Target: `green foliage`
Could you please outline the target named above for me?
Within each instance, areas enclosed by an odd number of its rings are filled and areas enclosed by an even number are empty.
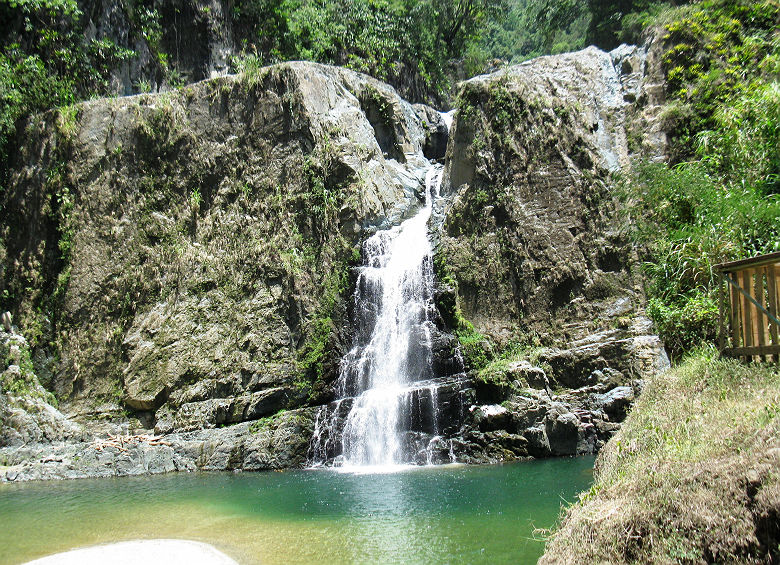
[[[303,392],[310,392],[313,383],[325,376],[325,363],[331,350],[330,345],[335,328],[333,317],[340,300],[345,294],[349,286],[349,271],[352,265],[346,264],[335,268],[327,278],[324,284],[324,293],[319,306],[309,321],[306,330],[307,336],[303,346],[298,352],[298,364],[301,375],[296,384]]]
[[[698,135],[698,152],[714,170],[721,174],[730,182],[755,186],[758,191],[764,194],[775,194],[780,192],[780,82],[775,81],[757,86],[749,92],[738,96],[732,103],[719,107],[714,114],[716,129],[702,132]]]
[[[624,184],[624,199],[629,222],[635,226],[635,236],[647,251],[644,268],[648,278],[649,312],[671,354],[676,357],[702,341],[714,341],[717,323],[717,279],[712,267],[721,262],[780,250],[780,199],[775,195],[764,196],[757,188],[739,183],[726,183],[709,173],[706,162],[694,162],[671,167],[659,164],[640,165],[634,176]]]
[[[577,23],[581,26],[583,21],[587,21],[587,30],[584,35],[584,43],[596,45],[603,49],[609,50],[615,48],[622,42],[638,42],[643,27],[653,21],[655,15],[668,6],[680,2],[660,2],[656,0],[589,0],[585,2],[577,0],[529,0],[526,18],[533,23],[541,44],[546,51],[551,52],[554,42],[562,31],[569,32]]]
[[[437,98],[447,85],[445,64],[448,59],[462,56],[477,40],[488,20],[503,12],[505,0],[469,0],[455,3],[443,0],[340,0],[336,1],[268,0],[250,0],[235,3],[232,16],[237,25],[244,56],[255,57],[263,64],[292,60],[309,60],[349,67],[393,84],[408,97],[419,100]]]
[[[433,22],[434,15],[427,2],[409,2],[410,6],[391,1],[347,0],[339,2],[299,2],[291,0],[285,3],[289,11],[288,57],[292,57],[343,65],[372,75],[382,80],[398,83],[405,72],[408,76],[407,81],[417,83],[418,96],[427,93],[436,93],[444,81],[443,64],[446,47],[441,38],[435,36]]]
[[[287,9],[283,6],[285,0],[246,0],[233,3],[232,18],[236,25],[236,32],[246,54],[261,58],[267,62],[278,62],[284,59],[284,55],[289,49],[286,45],[289,34]]]
[[[108,94],[110,88],[109,79],[111,70],[120,63],[134,56],[134,52],[120,47],[107,38],[87,38],[82,14],[75,0],[5,0],[0,3],[0,21],[4,22],[3,36],[0,40],[0,170],[5,174],[5,164],[9,156],[11,140],[15,134],[17,122],[25,115],[58,106],[66,106],[92,95]],[[0,177],[0,186],[5,185],[6,179]]]
[[[438,36],[445,45],[449,56],[455,57],[462,53],[469,43],[480,36],[483,28],[488,22],[502,19],[508,7],[507,2],[492,0],[464,0],[456,3],[449,0],[430,0],[430,7],[434,14],[434,23],[438,32]]]
[[[775,75],[779,71],[780,39],[777,23],[780,19],[780,6],[773,0],[705,0],[666,15],[665,51],[663,60],[669,94],[674,104],[666,115],[667,127],[671,134],[673,160],[680,161],[693,157],[697,138],[703,131],[719,130],[730,118],[721,111],[720,120],[717,116],[720,108],[730,106],[746,94],[749,98],[758,90],[763,90],[764,77]],[[751,119],[739,111],[748,113],[754,105],[761,105],[760,99],[743,99],[743,104],[737,113],[738,119]],[[771,100],[771,93],[765,92],[765,96]]]
[[[493,357],[493,347],[489,339],[481,333],[477,332],[469,322],[464,321],[463,325],[459,328],[455,332],[460,344],[460,348],[467,370],[474,372],[478,372],[487,367]]]
[[[300,370],[305,373],[313,372],[315,377],[321,377],[323,368],[322,363],[327,351],[327,346],[330,339],[333,327],[333,323],[331,317],[324,314],[314,317],[310,322],[308,328],[308,338],[298,357]]]
[[[147,80],[143,79],[139,79],[135,84],[136,89],[140,93],[147,93],[151,92],[151,83]]]
[[[560,30],[568,30],[574,21],[588,16],[590,2],[586,3],[573,0],[554,1],[550,0],[531,0],[528,4],[527,20],[533,22],[541,39],[540,43],[545,49],[549,50],[555,36]]]
[[[239,73],[243,74],[244,79],[249,86],[253,86],[259,83],[262,78],[262,74],[263,64],[261,58],[254,54],[246,54],[236,58],[233,63]]]
[[[455,334],[458,339],[466,370],[470,372],[477,381],[487,384],[502,387],[511,386],[509,366],[513,363],[527,359],[531,364],[538,364],[538,355],[541,348],[536,344],[532,344],[533,336],[523,336],[520,340],[514,339],[502,345],[496,344],[488,337],[477,331],[469,321],[459,316]]]
[[[0,378],[0,391],[20,398],[37,398],[57,407],[58,402],[55,396],[41,386],[34,372],[34,368],[29,346],[23,341],[18,341],[12,337],[8,346],[0,344],[0,351],[2,363],[0,373],[4,372],[9,366],[17,361],[11,354],[11,346],[15,345],[19,348],[18,360],[19,374],[7,372],[5,379]]]
[[[511,341],[497,352],[491,348],[492,359],[476,372],[475,378],[484,383],[505,387],[511,385],[510,378],[511,374],[509,369],[512,364],[524,360],[526,360],[535,365],[538,361],[538,353],[540,349],[535,347],[522,344],[518,341]]]
[[[318,233],[325,232],[335,224],[341,187],[330,181],[329,177],[330,169],[327,152],[329,141],[326,140],[323,149],[325,159],[314,159],[310,157],[306,158],[303,165],[303,173],[308,185],[307,200],[307,220],[312,220]]]
[[[190,205],[193,210],[198,210],[202,201],[202,196],[199,188],[196,188],[191,191],[189,201],[190,201]]]
[[[249,432],[255,434],[268,427],[278,422],[281,417],[284,416],[287,411],[284,409],[280,409],[273,415],[261,418],[253,422],[249,426]]]
[[[614,35],[618,42],[630,44],[642,44],[644,39],[643,34],[646,29],[657,24],[663,20],[666,14],[673,10],[672,6],[686,3],[684,1],[663,1],[639,2],[634,6],[633,11],[622,14],[619,28],[613,30]]]
[[[667,351],[675,357],[679,357],[682,352],[689,351],[705,342],[714,342],[717,337],[718,311],[716,300],[710,293],[698,292],[692,292],[687,296],[678,298],[674,300],[664,300],[657,298],[650,298],[647,309],[648,314],[655,323],[657,331],[664,341]]]
[[[133,10],[129,14],[131,19],[135,22],[141,35],[151,49],[156,51],[163,36],[161,18],[158,10],[136,3]]]
[[[664,63],[671,100],[663,115],[670,132],[672,160],[691,159],[672,167],[658,164],[638,166],[633,177],[624,185],[625,209],[637,239],[646,251],[644,270],[648,277],[648,311],[673,358],[703,342],[714,342],[717,324],[717,278],[713,273],[714,264],[780,250],[780,198],[777,194],[780,169],[780,91],[776,78],[778,54],[780,6],[769,0],[756,2],[715,0],[705,0],[659,15],[666,24]]]
[[[155,106],[146,114],[137,109],[137,127],[139,139],[139,146],[142,150],[142,156],[150,163],[156,163],[163,159],[172,155],[182,137],[181,127],[183,119],[183,112],[178,100],[166,93],[159,96],[155,101]]]

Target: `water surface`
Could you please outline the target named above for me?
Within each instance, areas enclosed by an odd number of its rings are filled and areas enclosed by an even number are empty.
[[[174,474],[163,476],[0,485],[0,564],[12,564],[86,545],[134,539],[180,538],[209,542],[243,564],[266,563],[454,563],[534,563],[543,550],[543,542],[535,540],[534,529],[553,526],[563,501],[571,501],[592,482],[592,456],[487,466],[422,467],[389,474],[354,474],[323,470],[233,474]]]

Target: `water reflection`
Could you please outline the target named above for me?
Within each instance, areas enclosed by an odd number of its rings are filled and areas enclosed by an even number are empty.
[[[392,473],[361,474],[321,470],[251,474],[198,474],[21,485],[0,485],[0,514],[4,522],[0,532],[0,565],[16,563],[79,546],[131,539],[161,537],[189,539],[211,543],[243,564],[306,563],[533,563],[542,552],[542,544],[530,540],[534,526],[550,527],[558,514],[561,498],[573,500],[577,492],[590,486],[591,476],[582,473],[592,466],[592,457],[489,467],[419,467]]]
[[[379,562],[391,555],[395,555],[400,559],[406,556],[417,546],[424,534],[419,527],[419,517],[415,511],[419,507],[415,500],[416,495],[409,479],[412,473],[407,471],[402,473],[385,473],[369,476],[341,475],[345,485],[345,502],[353,511],[351,528],[354,533],[351,543],[353,558],[360,562]]]

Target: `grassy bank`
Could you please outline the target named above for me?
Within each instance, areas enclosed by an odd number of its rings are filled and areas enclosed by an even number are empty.
[[[596,480],[590,491],[582,495],[578,503],[566,510],[561,526],[552,535],[541,563],[776,563],[780,557],[780,372],[777,366],[746,365],[736,361],[720,359],[709,349],[689,356],[683,363],[650,382],[618,434],[610,441],[596,462]]]

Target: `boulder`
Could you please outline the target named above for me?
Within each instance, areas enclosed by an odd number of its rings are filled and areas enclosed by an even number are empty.
[[[624,372],[608,363],[579,366],[580,355],[596,361],[590,351],[578,352],[573,348],[601,348],[610,360],[641,357],[640,350],[663,349],[651,329],[642,330],[644,298],[636,254],[617,214],[611,174],[626,168],[635,149],[627,141],[640,119],[649,81],[660,70],[660,62],[645,49],[623,47],[610,54],[591,46],[578,52],[539,58],[470,79],[460,85],[460,104],[453,121],[442,189],[447,198],[444,208],[444,231],[437,245],[437,260],[456,295],[456,304],[448,307],[473,323],[476,330],[502,344],[523,335],[537,335],[545,346],[573,350],[563,355],[559,364],[572,366],[547,375],[551,385],[576,388],[586,385],[593,372],[608,367]],[[575,344],[591,336],[599,336],[600,345]],[[614,336],[615,330],[627,330],[625,339]],[[639,344],[638,336],[647,336],[648,343]]]
[[[531,387],[537,389],[549,389],[549,380],[543,368],[531,364],[528,360],[521,360],[510,363],[508,367],[508,372],[512,378],[526,384]]]
[[[615,388],[604,394],[595,396],[596,409],[601,410],[608,415],[610,420],[614,422],[619,422],[625,419],[627,413],[635,398],[634,388],[627,386],[620,386]]]
[[[195,402],[185,403],[180,406],[175,414],[173,430],[187,431],[200,428],[208,428],[228,424],[233,424],[245,421],[252,421],[275,413],[287,406],[292,395],[291,390],[280,387],[249,394],[228,398],[216,398]]]
[[[531,427],[524,430],[523,434],[527,441],[527,448],[529,455],[539,458],[548,457],[552,454],[548,437],[544,428],[540,427]]]
[[[539,358],[551,367],[554,380],[558,385],[570,388],[578,388],[589,385],[602,384],[616,385],[625,382],[629,375],[652,375],[669,367],[669,361],[660,339],[654,335],[641,334],[637,335],[630,330],[612,329],[594,333],[570,343],[566,348],[549,348],[540,352]]]
[[[68,418],[53,405],[55,398],[41,385],[37,376],[32,370],[29,347],[25,338],[12,329],[8,331],[0,330],[0,388],[0,448],[7,447],[17,448],[29,443],[79,440],[84,434],[83,428]]]
[[[511,424],[511,413],[504,407],[500,405],[485,405],[481,406],[472,406],[470,410],[475,423],[479,430],[483,432],[487,432],[502,429],[506,430],[510,428]]]
[[[545,431],[550,447],[551,454],[556,455],[573,455],[577,454],[577,449],[579,430],[579,420],[576,415],[569,411],[564,407],[558,404],[553,404],[545,419]]]

